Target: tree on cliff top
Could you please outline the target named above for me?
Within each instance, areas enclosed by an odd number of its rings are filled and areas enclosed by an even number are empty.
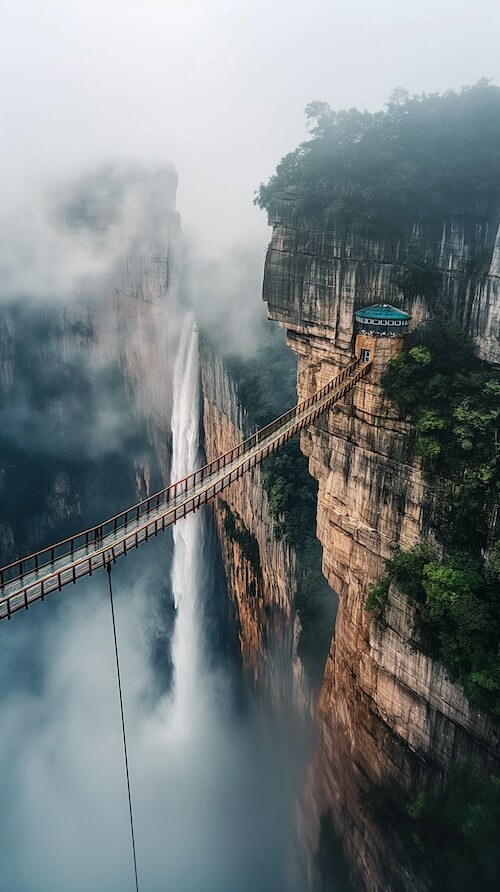
[[[484,79],[472,86],[440,94],[410,96],[405,90],[397,89],[390,98],[385,111],[373,113],[356,109],[333,111],[325,102],[312,102],[305,111],[311,138],[283,158],[267,184],[261,184],[254,203],[268,210],[292,186],[299,199],[312,205],[331,206],[339,213],[369,221],[391,220],[395,222],[416,217],[466,211],[487,214],[497,207],[500,196],[500,89]]]

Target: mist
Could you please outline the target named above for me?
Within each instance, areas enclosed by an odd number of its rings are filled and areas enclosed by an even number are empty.
[[[416,93],[441,91],[489,77],[500,83],[500,6],[492,0],[424,0],[417,6],[393,0],[341,2],[321,0],[79,0],[4,0],[0,14],[0,131],[3,137],[0,194],[0,379],[7,398],[0,404],[0,443],[9,461],[19,453],[22,467],[9,490],[0,475],[3,514],[15,518],[12,535],[0,526],[0,547],[10,559],[16,539],[35,544],[52,529],[46,519],[59,511],[64,522],[82,520],[81,502],[91,496],[96,520],[166,482],[172,382],[172,343],[178,339],[179,305],[190,307],[220,353],[252,356],[267,312],[261,300],[262,269],[269,233],[264,213],[253,205],[255,189],[272,174],[279,160],[307,137],[302,109],[315,99],[333,106],[379,109],[398,85]],[[153,892],[279,892],[294,886],[293,818],[303,766],[302,740],[281,724],[241,703],[241,684],[216,620],[227,599],[219,569],[211,563],[205,588],[206,628],[207,663],[190,706],[191,733],[179,744],[169,721],[172,693],[172,651],[175,623],[171,582],[172,538],[150,541],[146,554],[131,554],[113,571],[141,886]],[[0,886],[8,892],[123,892],[133,884],[126,793],[105,572],[0,625],[0,695],[2,771],[0,775]],[[181,215],[183,238],[175,283],[165,281],[165,304],[157,325],[168,330],[157,366],[161,373],[145,385],[141,368],[127,368],[132,385],[126,392],[115,373],[125,362],[111,312],[102,316],[97,339],[89,309],[102,308],[119,265],[147,221],[152,198],[145,186],[151,169],[178,183],[176,206]],[[141,444],[149,437],[148,416],[164,419],[163,466],[152,469]],[[101,210],[98,223],[87,205],[85,225],[76,225],[82,196],[93,195]],[[46,504],[32,495],[50,484],[59,501]],[[45,339],[48,313],[58,321],[61,337]],[[17,338],[16,381],[5,345]],[[92,487],[81,466],[101,468]],[[103,225],[102,208],[120,207]],[[121,181],[121,199],[107,191]],[[133,358],[135,329],[128,330]]]
[[[305,749],[283,744],[290,727],[255,711],[245,701],[235,648],[224,634],[228,601],[207,516],[207,530],[201,540],[203,576],[196,583],[203,602],[203,634],[195,641],[195,650],[177,659],[180,612],[174,612],[171,582],[172,540],[170,534],[149,544],[148,554],[132,554],[113,571],[133,796],[140,883],[153,890],[170,886],[184,892],[253,892],[257,886],[267,892],[290,887],[294,859],[293,814]],[[113,892],[129,887],[133,877],[110,619],[103,573],[9,623],[0,626],[0,707],[2,715],[1,751],[11,768],[0,778],[2,887],[22,892],[96,889]],[[56,248],[48,257],[42,252],[22,286],[23,300],[7,285],[1,315],[5,361],[13,363],[0,406],[1,444],[32,487],[34,476],[47,486],[55,472],[59,497],[71,500],[76,514],[81,493],[66,467],[84,463],[110,478],[123,499],[130,471],[122,462],[133,455],[130,431],[142,442],[146,433],[132,422],[159,409],[145,387],[124,394],[116,358],[134,347],[100,319],[102,299],[130,253],[141,250],[146,211],[134,176],[104,229],[102,203],[122,179],[108,172],[96,178],[53,187],[56,203],[45,197],[39,215]],[[197,257],[185,263],[182,281],[166,288],[160,322],[166,328],[160,343],[177,345],[183,312],[178,299],[180,290],[188,303],[199,303],[198,288],[183,285],[187,280],[201,281]],[[48,532],[17,484],[10,506],[1,505],[6,520],[23,511],[24,535]],[[85,252],[101,251],[102,264],[88,272],[72,262],[74,243],[80,251],[82,227]],[[233,285],[218,293],[216,264],[206,297],[227,304],[242,284],[235,267]],[[194,561],[180,556],[177,587],[184,589]],[[199,396],[184,395],[183,408],[195,422],[199,417]],[[109,492],[93,493],[93,510],[110,514]],[[14,255],[10,283],[25,274]],[[176,532],[182,542],[190,523],[198,523],[204,510]],[[57,252],[57,232],[63,231],[67,251]],[[183,690],[182,710],[175,710],[177,686]],[[175,376],[167,355],[166,378]],[[170,423],[169,407],[164,405],[164,426]],[[257,306],[247,281],[249,305]],[[47,293],[36,284],[45,275]],[[11,495],[2,480],[2,497]],[[187,470],[174,464],[173,474]],[[159,445],[167,455],[168,441]]]
[[[269,892],[285,887],[285,859],[290,855],[292,798],[298,775],[289,746],[284,760],[279,728],[235,710],[236,694],[232,677],[216,654],[200,676],[189,714],[189,730],[181,735],[171,721],[171,672],[167,661],[153,660],[154,653],[169,650],[174,616],[170,607],[168,543],[164,538],[153,542],[146,559],[139,554],[129,554],[126,567],[112,571],[125,703],[140,885],[151,890],[170,888],[183,892],[253,892],[257,887]],[[110,616],[105,572],[79,586],[78,597],[65,594],[0,627],[3,672],[0,678],[2,721],[2,756],[9,768],[0,776],[0,800],[3,806],[1,888],[18,892],[89,892],[120,892],[133,886],[130,835]],[[210,583],[213,598],[221,598],[215,587],[216,577]]]
[[[0,213],[0,303],[29,302],[69,304],[103,291],[107,277],[111,275],[133,240],[138,238],[150,223],[148,219],[153,201],[163,200],[165,208],[175,206],[176,173],[172,165],[165,164],[158,168],[148,165],[115,162],[78,171],[65,177],[60,172],[44,183],[40,183],[27,194],[20,192],[4,205]],[[152,181],[159,195],[151,195]]]
[[[42,4],[35,0],[5,0],[0,15],[0,74],[4,87],[0,101],[3,171],[0,206],[4,212],[38,184],[63,175],[72,177],[104,161],[139,160],[149,163],[174,162],[180,177],[178,204],[186,234],[195,238],[199,251],[211,258],[225,255],[236,245],[266,246],[267,232],[264,214],[251,205],[255,188],[270,176],[281,157],[305,138],[303,110],[307,103],[318,98],[337,108],[354,106],[379,109],[397,85],[414,92],[440,91],[489,77],[499,82],[498,35],[500,31],[500,12],[494,0],[481,0],[472,7],[464,0],[425,0],[417,6],[382,0],[375,12],[370,0],[358,0],[348,5],[332,0],[312,0],[307,4],[268,0],[57,0]]]
[[[187,290],[196,309],[211,307],[229,326],[228,338],[245,352],[252,339],[240,333],[266,315],[260,304],[261,274],[268,233],[265,214],[252,204],[256,190],[273,172],[281,157],[306,138],[303,110],[311,100],[325,100],[334,108],[352,107],[380,109],[398,85],[417,93],[457,88],[485,76],[499,83],[498,35],[500,31],[500,12],[494,0],[479,0],[472,15],[466,0],[425,0],[416,7],[384,0],[375,12],[369,0],[358,0],[348,5],[329,0],[292,4],[279,0],[53,0],[6,0],[0,13],[0,75],[5,86],[0,101],[3,173],[0,185],[0,301],[15,292],[41,296],[64,292],[86,275],[102,272],[129,235],[128,215],[110,225],[104,247],[92,232],[65,233],[48,209],[47,196],[107,165],[174,166],[179,176],[177,203],[189,257]]]

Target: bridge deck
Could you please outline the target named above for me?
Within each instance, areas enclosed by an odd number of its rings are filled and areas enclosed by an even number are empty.
[[[44,598],[47,594],[79,579],[112,562],[165,529],[212,499],[242,475],[280,447],[349,392],[368,371],[371,363],[361,364],[356,360],[348,366],[331,382],[311,397],[251,436],[237,447],[187,477],[99,525],[15,562],[0,570],[0,619],[9,618],[17,610],[28,607],[30,603]]]

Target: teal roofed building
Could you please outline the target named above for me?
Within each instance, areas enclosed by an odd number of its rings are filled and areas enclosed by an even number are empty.
[[[377,304],[355,311],[355,329],[357,334],[361,334],[390,337],[403,337],[407,332],[411,316],[407,313],[397,308],[387,304]]]

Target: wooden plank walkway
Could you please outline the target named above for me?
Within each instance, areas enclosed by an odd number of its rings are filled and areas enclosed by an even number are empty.
[[[371,363],[362,364],[356,359],[330,382],[307,400],[294,407],[231,450],[195,472],[97,526],[13,562],[0,570],[0,619],[10,618],[14,612],[26,608],[35,601],[44,599],[47,594],[88,575],[119,558],[214,498],[228,486],[289,440],[346,395],[369,370]]]

